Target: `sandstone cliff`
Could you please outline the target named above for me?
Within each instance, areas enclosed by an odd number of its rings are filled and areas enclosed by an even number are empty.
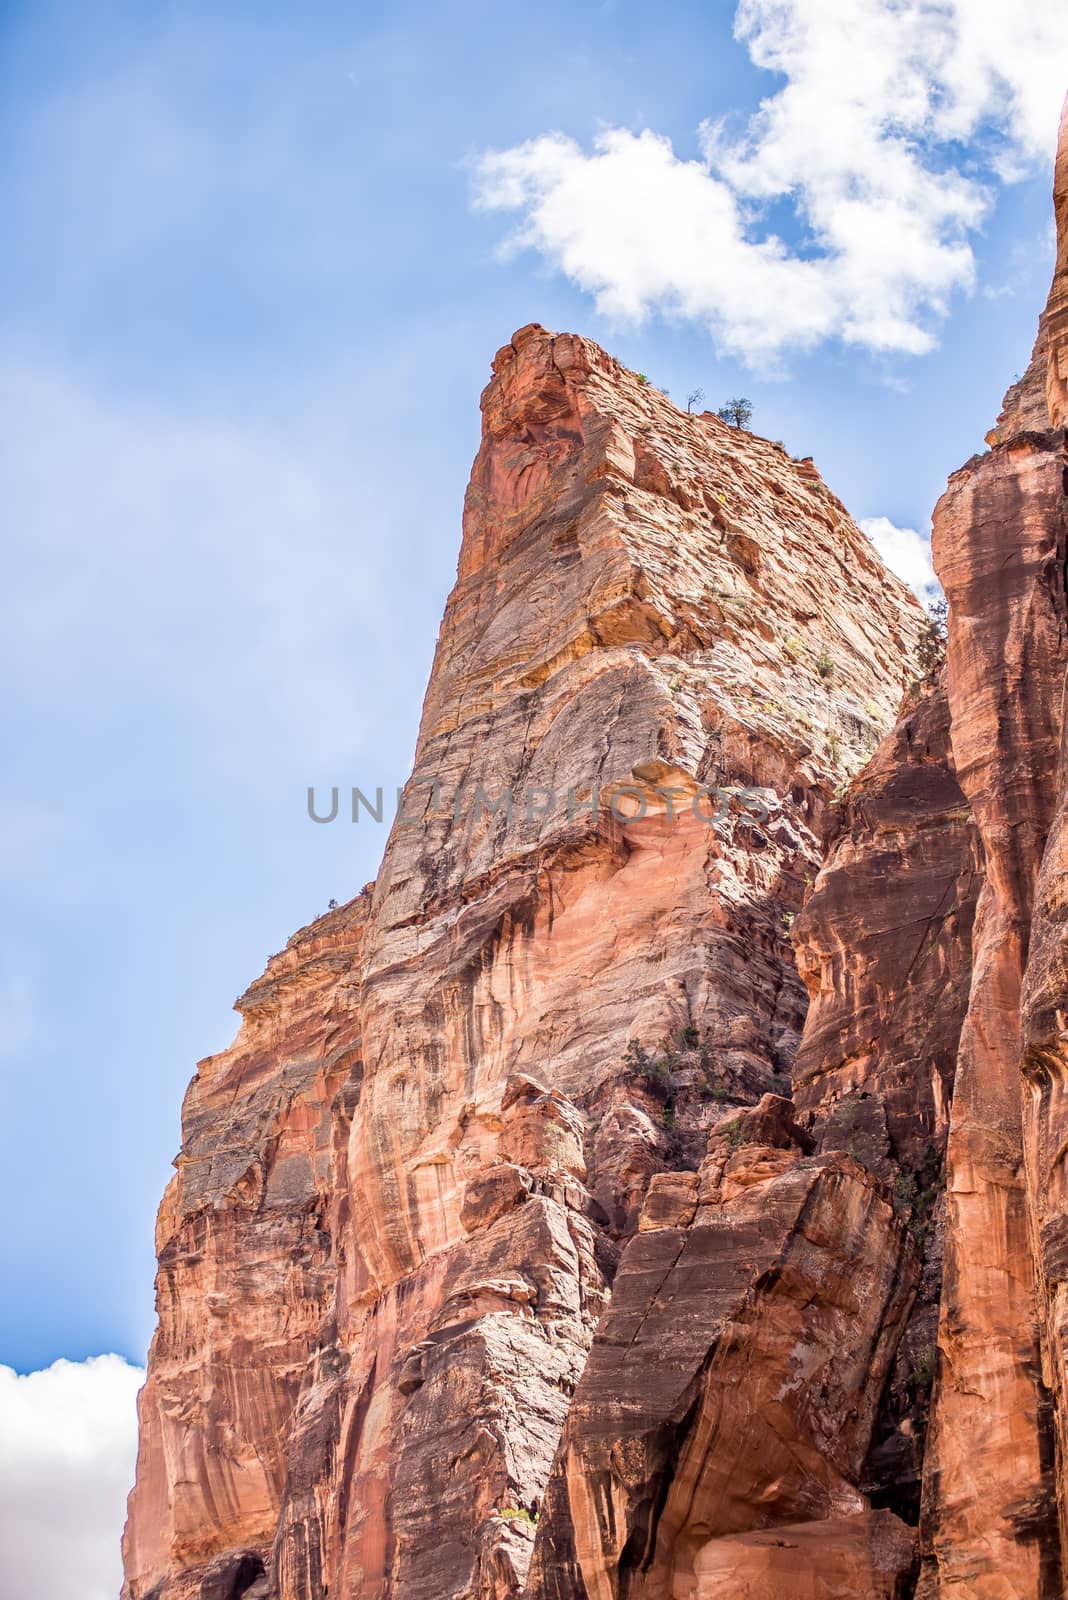
[[[841,831],[799,925],[799,956],[813,999],[795,1069],[798,1106],[823,1147],[844,1143],[895,1183],[924,1252],[924,1273],[868,1460],[868,1486],[882,1504],[904,1506],[922,1476],[920,1596],[977,1600],[1056,1600],[1065,1584],[1064,1236],[1064,1013],[1068,974],[1062,955],[1065,761],[1061,748],[1068,639],[1068,470],[1065,381],[1068,364],[1068,129],[1062,124],[1055,183],[1058,245],[1054,282],[1027,373],[1009,391],[988,446],[953,476],[934,513],[933,558],[950,606],[944,680],[914,705],[850,794]]]
[[[1068,1140],[1068,765],[1062,708],[1068,652],[1068,124],[1057,163],[1057,273],[1027,375],[1010,390],[986,451],[955,474],[935,513],[934,557],[951,606],[946,666],[923,680],[914,656],[923,618],[809,463],[711,416],[690,417],[587,340],[526,327],[496,356],[466,508],[457,583],[446,608],[410,782],[375,885],[296,935],[244,997],[235,1045],[200,1065],[183,1109],[183,1146],[159,1218],[158,1324],[141,1404],[140,1456],[125,1543],[128,1600],[906,1600],[1055,1600],[1064,1584],[1068,1231],[1064,1169]]]
[[[914,1288],[916,1250],[885,1189],[848,1156],[821,1154],[780,1109],[806,1008],[789,941],[834,792],[876,746],[910,677],[921,614],[808,462],[708,415],[692,418],[588,341],[526,327],[499,353],[483,403],[483,438],[468,493],[457,584],[446,609],[410,783],[375,886],[298,934],[239,1003],[244,1025],[232,1049],[200,1064],[185,1105],[182,1152],[159,1218],[159,1322],[141,1407],[141,1451],[125,1546],[129,1600],[239,1595],[384,1597],[519,1596],[537,1543],[532,1594],[574,1567],[573,1593],[614,1593],[636,1561],[632,1527],[657,1554],[657,1584],[702,1562],[706,1542],[788,1521],[832,1520],[844,1573],[908,1564],[912,1536],[892,1518],[873,1523],[858,1485],[896,1333]],[[664,1477],[672,1437],[705,1496],[701,1442],[744,1417],[750,1434],[740,1478],[720,1516],[686,1510],[684,1477],[660,1519],[643,1472]],[[596,1450],[580,1431],[590,1413],[623,1430],[629,1391],[645,1455],[618,1489],[614,1528],[595,1528]],[[631,1358],[585,1368],[595,1329],[612,1348],[619,1318],[636,1329]],[[540,1516],[545,1495],[571,1509]],[[761,1102],[754,1124],[731,1115]]]
[[[1061,1595],[1064,1569],[1058,1526],[1057,1458],[1064,1462],[1063,1344],[1057,1311],[1064,1256],[1057,1243],[1066,1221],[1059,1167],[1066,1149],[1059,1027],[1052,1014],[1061,887],[1059,807],[1065,793],[1059,765],[1067,643],[1068,467],[1064,378],[1068,366],[1068,111],[1058,155],[1055,191],[1059,243],[1053,289],[1024,388],[1035,401],[1015,411],[1009,398],[987,451],[956,474],[934,512],[933,553],[951,609],[947,678],[956,774],[973,813],[983,866],[973,941],[972,979],[958,1057],[948,1150],[946,1257],[939,1334],[940,1371],[926,1484],[927,1569],[923,1592],[989,1597]],[[1068,992],[1061,984],[1056,1003],[1063,1008]]]

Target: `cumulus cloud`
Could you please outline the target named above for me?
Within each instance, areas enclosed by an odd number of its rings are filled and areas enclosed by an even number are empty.
[[[990,208],[994,184],[1021,176],[1050,155],[1068,68],[1068,10],[1061,0],[1031,0],[1006,29],[1004,5],[985,0],[740,0],[734,31],[755,64],[786,79],[734,135],[723,117],[707,119],[698,130],[699,159],[685,159],[656,131],[605,128],[589,151],[557,131],[481,156],[474,168],[474,202],[480,209],[520,212],[521,220],[504,245],[505,252],[533,248],[595,298],[600,312],[618,320],[638,321],[654,311],[706,324],[722,348],[760,366],[831,337],[878,352],[924,353],[934,344],[933,327],[953,292],[973,287],[976,266],[969,238]],[[800,238],[789,246],[763,222],[772,203],[793,206]]]
[[[884,516],[860,519],[859,525],[875,546],[885,564],[913,590],[920,600],[926,602],[940,591],[932,564],[929,539],[913,529],[896,525]]]
[[[79,1363],[61,1360],[46,1369],[21,1376],[0,1365],[0,1600],[114,1600],[121,1585],[120,1542],[125,1513],[125,1499],[133,1480],[136,1448],[135,1396],[145,1374],[116,1355],[101,1355]]]

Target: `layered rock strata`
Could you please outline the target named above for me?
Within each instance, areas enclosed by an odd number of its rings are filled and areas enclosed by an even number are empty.
[[[947,660],[943,680],[914,705],[850,794],[839,835],[799,926],[799,958],[814,1000],[795,1067],[799,1118],[823,1149],[842,1144],[892,1180],[926,1256],[922,1283],[879,1421],[865,1480],[877,1503],[903,1505],[922,1472],[921,1600],[1058,1600],[1065,1585],[1064,1196],[1062,1165],[1068,1141],[1063,1092],[1065,965],[1062,953],[1065,777],[1063,700],[1068,653],[1068,469],[1065,377],[1068,361],[1068,127],[1063,122],[1054,188],[1059,240],[1054,280],[1028,371],[1009,391],[985,451],[954,474],[934,513],[933,557],[949,603]]]
[[[1067,1199],[1068,761],[1063,712],[1068,640],[1068,131],[1063,129],[1055,185],[1059,237],[1055,279],[1027,374],[1010,389],[985,451],[954,475],[935,512],[934,557],[951,607],[945,668],[922,677],[913,660],[921,617],[808,463],[710,416],[689,417],[586,340],[523,328],[497,357],[468,498],[458,580],[446,610],[411,781],[376,884],[298,934],[239,1003],[243,1024],[233,1048],[201,1064],[184,1106],[182,1150],[159,1216],[159,1323],[141,1403],[141,1449],[126,1538],[126,1600],[654,1600],[1057,1600],[1068,1572]]]
[[[159,1219],[159,1321],[142,1401],[140,1458],[125,1543],[127,1600],[268,1594],[278,1600],[503,1600],[548,1582],[544,1550],[566,1549],[578,1594],[720,1592],[733,1559],[768,1590],[783,1548],[761,1532],[788,1523],[802,1552],[826,1545],[836,1581],[889,1595],[911,1560],[912,1534],[888,1509],[872,1510],[860,1484],[884,1381],[916,1285],[918,1251],[886,1185],[846,1154],[814,1150],[782,1102],[807,1003],[789,942],[834,793],[875,747],[914,671],[921,614],[808,462],[708,415],[691,418],[588,341],[528,327],[499,353],[483,403],[483,437],[468,493],[457,584],[447,605],[406,799],[374,886],[298,934],[239,1004],[244,1024],[231,1050],[201,1063],[185,1104],[182,1150]],[[602,1423],[616,1426],[630,1465],[605,1467],[618,1524],[609,1529],[567,1461],[601,1472]],[[733,1485],[700,1455],[739,1426]],[[674,1436],[681,1464],[673,1478],[663,1451]]]
[[[1048,1388],[1042,1376],[1021,1101],[1021,988],[1028,959],[1035,890],[1057,794],[1055,778],[1068,633],[1065,626],[1066,462],[1062,432],[1009,433],[955,476],[935,512],[933,551],[952,612],[947,671],[956,773],[974,818],[984,865],[973,936],[972,978],[958,1057],[949,1137],[945,1266],[939,1339],[941,1364],[928,1478],[930,1534],[942,1591],[994,1596],[1060,1594]]]
[[[1062,138],[1057,184],[1060,243],[1054,288],[1024,388],[1040,397],[1030,409],[1004,410],[989,451],[956,474],[935,511],[933,549],[950,608],[948,687],[957,775],[975,818],[984,864],[975,928],[972,982],[958,1063],[948,1157],[946,1265],[939,1342],[941,1365],[928,1477],[929,1593],[1056,1596],[1062,1592],[1063,1558],[1057,1523],[1055,1433],[1063,1431],[1063,1353],[1052,1310],[1061,1269],[1053,1240],[1065,1218],[1049,1180],[1059,1161],[1058,1070],[1048,1049],[1051,1028],[1035,1022],[1049,1004],[1049,904],[1058,896],[1057,833],[1049,839],[1060,796],[1058,769],[1068,637],[1065,584],[1068,547],[1068,478],[1062,384],[1065,355],[1066,140]],[[1046,897],[1035,908],[1040,874]]]
[[[799,969],[810,991],[810,1007],[792,1075],[798,1115],[822,1150],[846,1150],[890,1186],[897,1210],[905,1216],[922,1262],[921,1284],[884,1398],[863,1483],[877,1505],[893,1508],[914,1524],[919,1513],[926,1430],[935,1368],[945,1235],[944,1169],[957,1057],[970,986],[972,929],[981,879],[978,839],[969,806],[955,777],[944,681],[910,693],[896,725],[838,807],[828,856],[795,929]]]
[[[894,1595],[911,1564],[913,1541],[908,1528],[888,1511],[877,1517],[857,1486],[871,1439],[877,1405],[916,1282],[907,1229],[886,1189],[847,1154],[808,1157],[813,1142],[791,1121],[789,1101],[768,1095],[756,1109],[721,1123],[698,1171],[654,1176],[638,1236],[629,1243],[567,1420],[535,1547],[529,1594],[535,1600],[679,1595],[705,1600],[742,1578],[782,1597],[827,1591],[827,1571],[855,1584],[852,1595]],[[870,1550],[877,1530],[885,1539],[883,1584]],[[789,1572],[778,1570],[781,1549],[793,1548]],[[805,1543],[790,1545],[794,1525],[805,1528]],[[741,1544],[738,1536],[758,1531],[765,1537]],[[800,1551],[807,1549],[814,1564],[806,1573]]]

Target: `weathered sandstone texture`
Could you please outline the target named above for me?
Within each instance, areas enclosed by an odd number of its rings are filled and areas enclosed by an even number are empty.
[[[1068,128],[1063,123],[1055,185],[1058,245],[1054,283],[1027,374],[1009,390],[987,450],[954,475],[934,514],[933,557],[949,603],[948,655],[942,680],[906,704],[900,722],[841,807],[836,838],[798,927],[799,964],[813,998],[794,1070],[797,1118],[824,1150],[843,1147],[891,1183],[924,1259],[922,1279],[881,1408],[862,1486],[876,1504],[912,1516],[910,1502],[920,1493],[921,1600],[1054,1600],[1065,1592],[1066,1419],[1065,1366],[1066,1193],[1065,1028],[1068,976],[1065,958],[1063,697],[1068,656],[1068,466],[1065,394],[1068,347]]]
[[[525,327],[497,356],[468,497],[457,584],[447,606],[404,807],[374,886],[298,934],[239,1003],[244,1024],[232,1049],[200,1064],[185,1105],[182,1150],[159,1219],[159,1324],[142,1401],[140,1458],[125,1545],[128,1600],[190,1600],[261,1592],[281,1600],[502,1600],[525,1593],[611,1594],[644,1562],[643,1593],[721,1593],[726,1550],[767,1590],[781,1547],[752,1536],[789,1523],[808,1552],[825,1536],[836,1581],[881,1596],[911,1562],[914,1534],[859,1488],[885,1381],[915,1291],[920,1254],[882,1179],[798,1129],[784,1096],[807,1005],[789,941],[835,792],[876,746],[910,680],[922,614],[806,460],[709,416],[691,417],[588,341]],[[613,1497],[610,1528],[596,1502],[602,1469]],[[701,1453],[717,1440],[731,1455],[705,1465]]]
[[[874,1414],[915,1282],[907,1231],[885,1187],[845,1154],[806,1158],[813,1144],[791,1121],[789,1100],[768,1095],[754,1109],[720,1124],[698,1171],[654,1176],[640,1232],[628,1245],[569,1414],[537,1535],[528,1593],[539,1600],[567,1600],[573,1596],[716,1595],[734,1562],[738,1535],[802,1522],[810,1529],[831,1520],[824,1537],[843,1548],[844,1566],[856,1577],[868,1558],[870,1507],[857,1486],[872,1433]],[[913,1556],[910,1532],[887,1512],[897,1579]],[[772,1543],[747,1547],[746,1575],[770,1584]],[[891,1593],[870,1585],[856,1593]]]
[[[839,806],[833,844],[795,930],[799,969],[812,996],[802,1042],[792,1070],[798,1116],[811,1129],[821,1150],[847,1150],[891,1186],[897,1209],[906,1215],[923,1264],[920,1286],[880,1412],[864,1483],[876,1505],[891,1507],[915,1524],[919,1512],[924,1435],[934,1372],[944,1244],[943,1175],[957,1052],[969,992],[972,927],[979,885],[978,848],[971,813],[954,774],[945,687],[931,684],[923,695],[909,694],[897,724]]]
[[[159,1216],[159,1321],[141,1404],[141,1451],[125,1543],[127,1600],[1054,1600],[1064,1594],[1068,1524],[1068,759],[1063,712],[1068,643],[1068,126],[1056,165],[1057,271],[1028,372],[1009,392],[987,449],[954,475],[934,514],[934,556],[951,607],[945,665],[917,663],[921,615],[808,463],[710,416],[689,417],[587,340],[526,327],[496,357],[468,499],[457,583],[446,609],[410,782],[375,885],[297,934],[239,1003],[243,1026],[231,1049],[200,1064],[184,1108],[182,1150]]]
[[[1065,563],[1068,556],[1068,468],[1062,383],[1068,351],[1065,300],[1068,281],[1068,122],[1063,124],[1055,194],[1060,245],[1053,289],[1025,387],[1046,393],[1048,413],[1002,414],[991,449],[956,473],[935,511],[932,549],[951,612],[947,673],[955,770],[974,817],[984,867],[973,936],[972,979],[957,1064],[947,1155],[945,1267],[939,1333],[940,1369],[925,1482],[926,1592],[989,1598],[1061,1595],[1064,1567],[1058,1528],[1057,1453],[1064,1461],[1064,1353],[1057,1317],[1066,1215],[1058,1182],[1068,1128],[1060,1106],[1063,1080],[1051,990],[1063,890],[1058,826],[1051,831],[1065,792],[1059,761],[1068,630]],[[1068,990],[1061,984],[1055,1004],[1065,1007]]]

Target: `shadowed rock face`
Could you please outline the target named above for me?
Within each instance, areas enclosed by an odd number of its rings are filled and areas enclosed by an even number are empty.
[[[1063,948],[1065,759],[1062,744],[1067,633],[1068,471],[1065,393],[1068,274],[1068,130],[1063,123],[1055,187],[1059,242],[1055,278],[1030,367],[1008,394],[987,450],[954,475],[934,514],[933,557],[949,603],[948,657],[942,681],[905,709],[897,729],[850,792],[831,851],[798,928],[799,964],[813,999],[795,1070],[799,1119],[825,1149],[844,1146],[892,1183],[907,1207],[924,1259],[921,1283],[880,1415],[863,1482],[877,1504],[907,1511],[922,1471],[921,1566],[917,1595],[988,1600],[1050,1600],[1063,1594],[1065,1493],[1064,1298],[1064,1011],[1068,989]]]
[[[468,493],[457,584],[446,608],[411,780],[375,886],[299,933],[240,1003],[244,1026],[230,1051],[201,1063],[185,1104],[182,1153],[159,1218],[159,1324],[142,1402],[140,1459],[125,1543],[128,1600],[167,1600],[264,1587],[275,1600],[513,1598],[524,1592],[546,1489],[583,1373],[623,1253],[621,1314],[672,1237],[687,1351],[654,1400],[682,1442],[681,1392],[690,1394],[692,1450],[738,1420],[720,1395],[768,1361],[730,1514],[684,1508],[687,1481],[699,1497],[722,1493],[692,1453],[658,1534],[639,1484],[628,1479],[620,1510],[657,1552],[656,1583],[690,1582],[706,1541],[779,1522],[837,1517],[842,1572],[878,1571],[912,1541],[871,1522],[857,1485],[892,1349],[912,1291],[915,1251],[882,1186],[846,1156],[803,1154],[808,1135],[768,1113],[749,1129],[746,1160],[722,1177],[718,1124],[786,1087],[807,1004],[789,940],[834,791],[876,745],[910,677],[921,615],[810,464],[710,416],[690,417],[587,340],[527,327],[499,353],[483,400],[484,434]],[[634,1395],[683,1331],[651,1301],[658,1350],[639,1344],[618,1378]],[[851,1399],[800,1352],[847,1351]],[[777,1426],[798,1427],[800,1468],[762,1455]],[[612,1378],[599,1393],[608,1425],[624,1428]],[[692,1200],[689,1221],[664,1224],[678,1191]]]
[[[891,1186],[898,1209],[908,1217],[922,1266],[919,1289],[884,1398],[863,1483],[875,1501],[917,1521],[942,1282],[945,1226],[944,1167],[957,1057],[970,988],[972,927],[981,879],[979,845],[970,808],[955,777],[944,681],[908,695],[897,724],[838,807],[835,839],[794,933],[799,967],[811,1000],[793,1075],[797,1113],[822,1150],[846,1150]]]
[[[537,1537],[528,1594],[538,1600],[712,1594],[734,1559],[723,1555],[723,1541],[753,1530],[834,1519],[833,1543],[851,1529],[845,1566],[857,1577],[867,1543],[868,1503],[856,1487],[871,1437],[876,1405],[914,1288],[914,1258],[904,1221],[895,1216],[888,1191],[847,1155],[805,1156],[812,1143],[790,1119],[790,1101],[767,1095],[756,1110],[727,1121],[698,1171],[654,1180],[642,1229],[628,1245],[571,1409]],[[771,1581],[774,1543],[747,1546],[746,1569]],[[896,1529],[894,1579],[912,1560],[912,1538],[895,1517],[886,1517]]]

